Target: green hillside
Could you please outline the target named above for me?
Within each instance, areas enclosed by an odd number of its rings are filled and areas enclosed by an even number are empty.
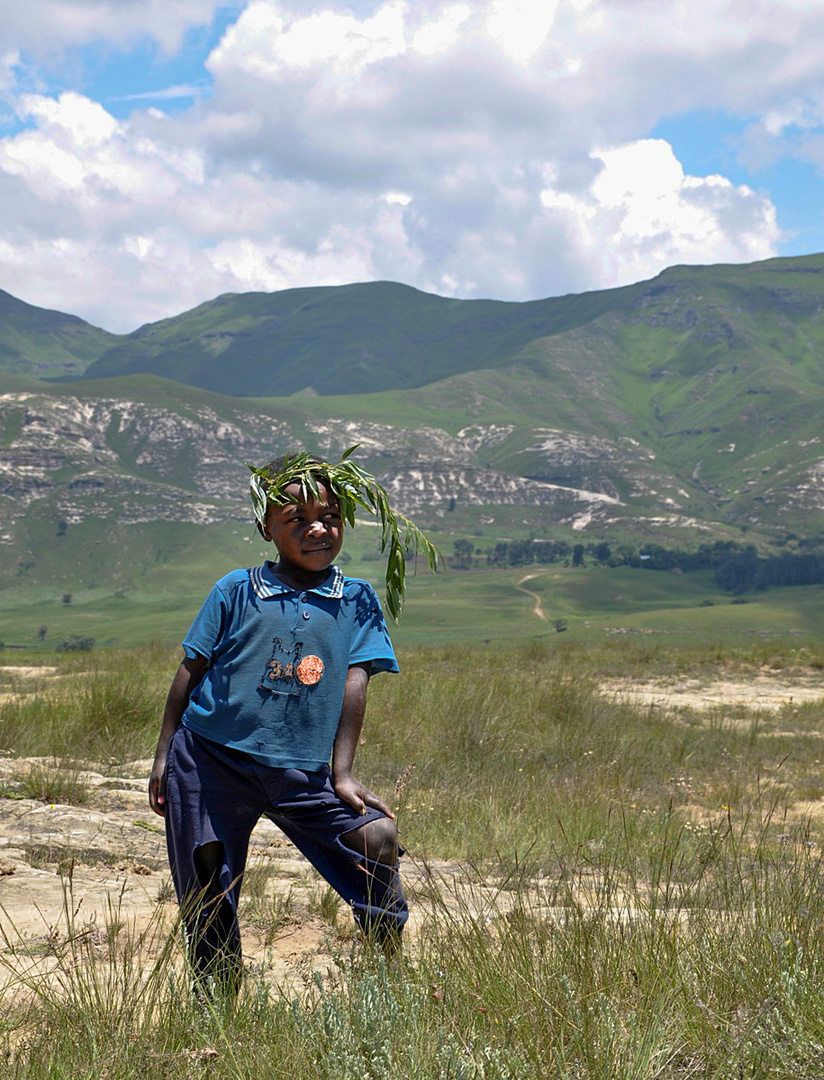
[[[447,299],[389,282],[221,296],[186,313],[143,328],[117,342],[87,368],[88,378],[149,372],[222,393],[245,396],[335,395],[420,387],[462,374],[505,367],[540,368],[587,384],[593,393],[632,399],[653,414],[658,431],[667,437],[713,429],[716,411],[741,395],[781,395],[780,409],[792,409],[810,381],[820,388],[824,377],[819,360],[824,342],[821,311],[824,300],[824,255],[737,266],[673,267],[651,281],[619,289],[519,303]],[[742,434],[750,428],[748,402],[742,402]]]
[[[0,289],[0,371],[40,378],[82,374],[86,367],[114,345],[119,340],[117,336],[91,326],[75,316],[31,306]]]
[[[372,283],[288,290],[273,294],[255,293],[222,296],[180,316],[141,328],[92,364],[86,374],[92,378],[148,372],[219,392],[245,396],[287,396],[302,391],[323,394],[357,394],[372,390],[418,387],[459,372],[499,365],[533,338],[565,332],[617,307],[630,289],[524,303],[450,300],[395,283]]]

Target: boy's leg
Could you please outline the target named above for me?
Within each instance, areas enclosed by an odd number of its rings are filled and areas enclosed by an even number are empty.
[[[319,872],[350,906],[356,920],[363,930],[387,945],[397,941],[408,916],[408,906],[402,889],[398,868],[399,849],[395,824],[380,811],[370,808],[362,816],[335,794],[328,768],[309,774],[298,770],[283,770],[280,782],[271,789],[271,805],[264,814],[278,825]]]
[[[202,979],[213,977],[217,985],[229,992],[238,991],[242,967],[241,940],[236,914],[250,833],[261,811],[250,804],[254,794],[254,781],[224,748],[201,739],[181,726],[169,747],[167,774],[166,837],[172,875],[187,931],[192,965],[196,975]]]

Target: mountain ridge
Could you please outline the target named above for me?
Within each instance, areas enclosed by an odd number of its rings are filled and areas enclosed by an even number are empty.
[[[116,340],[113,351],[151,341],[155,363],[187,346],[193,371],[206,343],[230,377],[232,391],[245,390],[242,364],[228,363],[223,335],[293,319],[292,337],[306,331],[297,389],[285,395],[243,396],[143,372],[103,377],[108,348],[77,379],[49,381],[0,368],[0,506],[8,560],[0,575],[8,585],[39,551],[37,535],[55,535],[60,521],[70,533],[86,521],[212,525],[246,519],[245,463],[270,459],[276,450],[304,447],[333,456],[359,442],[359,458],[388,488],[401,509],[455,534],[547,535],[551,531],[684,539],[745,529],[762,545],[792,533],[818,534],[824,502],[824,456],[819,425],[824,399],[824,255],[740,266],[671,267],[654,279],[617,290],[526,303],[450,300],[390,282],[290,290],[283,294],[230,294]],[[435,350],[410,385],[416,354],[397,372],[383,355],[361,356],[368,335],[376,342],[422,341]],[[316,375],[332,353],[346,359],[319,394]],[[78,328],[48,312],[43,348],[53,347],[49,326]],[[345,348],[334,337],[347,325],[354,328]],[[32,310],[20,301],[19,316],[31,320]],[[371,392],[354,392],[362,376]],[[439,320],[421,320],[431,310]]]
[[[81,375],[89,364],[111,348],[118,336],[87,323],[79,317],[50,309],[43,309],[27,303],[0,288],[0,371],[37,377]]]

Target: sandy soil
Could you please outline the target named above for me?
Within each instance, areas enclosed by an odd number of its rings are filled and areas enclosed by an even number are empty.
[[[177,915],[166,859],[164,824],[148,807],[145,791],[151,761],[134,762],[117,781],[91,768],[80,776],[92,793],[90,806],[51,805],[28,798],[0,797],[0,985],[34,966],[41,970],[73,933],[104,941],[112,924],[121,924],[136,933],[156,925],[158,949],[166,931],[173,929]],[[281,987],[299,989],[314,971],[327,972],[333,954],[346,954],[354,942],[353,920],[342,904],[333,923],[317,914],[319,899],[327,887],[273,824],[262,820],[253,834],[247,877],[258,874],[266,880],[264,899],[256,904],[252,899],[242,903],[241,914],[245,958],[250,968],[263,972]],[[433,872],[448,899],[450,883],[460,877],[460,867],[445,862],[425,867],[408,858],[403,863],[404,886],[413,904],[407,936],[412,944],[426,906]],[[34,767],[52,767],[46,759],[4,759],[0,759],[0,785],[13,793],[16,779]],[[273,935],[270,911],[273,895],[286,900],[287,913]],[[478,903],[488,890],[480,886]]]
[[[605,680],[600,687],[602,693],[661,708],[706,710],[741,705],[755,709],[777,710],[788,705],[820,701],[824,704],[824,673],[804,672],[790,674],[756,674],[746,679],[711,679],[689,678],[666,680],[633,681],[622,679]]]

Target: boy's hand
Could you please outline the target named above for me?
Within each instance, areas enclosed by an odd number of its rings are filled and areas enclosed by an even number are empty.
[[[360,814],[364,814],[368,806],[378,809],[388,817],[394,820],[394,815],[389,808],[380,798],[367,788],[350,773],[339,778],[335,778],[333,782],[336,793],[340,798],[349,804]]]
[[[165,785],[164,781],[165,765],[165,756],[162,762],[155,761],[150,776],[148,788],[148,795],[150,807],[155,813],[161,816],[165,816]]]
[[[151,809],[160,816],[165,816],[166,791],[165,786],[165,768],[169,745],[180,723],[192,691],[201,680],[208,666],[207,660],[203,656],[184,657],[172,682],[167,699],[148,787],[148,798]]]

